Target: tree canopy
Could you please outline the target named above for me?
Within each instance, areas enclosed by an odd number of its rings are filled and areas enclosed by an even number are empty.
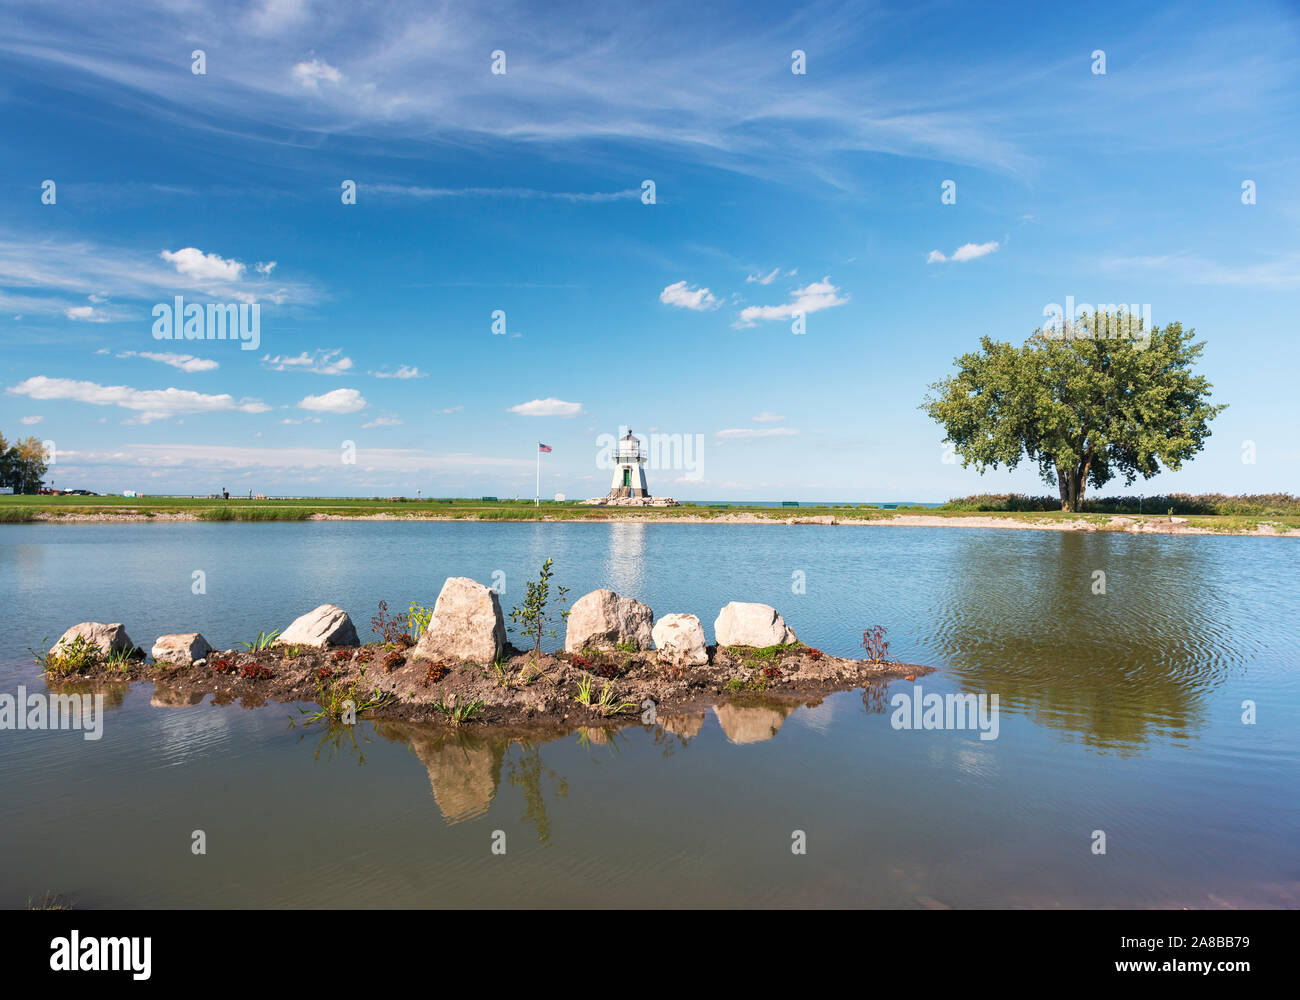
[[[12,487],[15,493],[36,493],[40,488],[48,469],[44,444],[35,436],[16,441],[11,445],[0,432],[0,487]]]
[[[1100,487],[1119,474],[1129,486],[1137,477],[1150,478],[1164,467],[1176,471],[1203,447],[1210,434],[1209,421],[1227,407],[1208,403],[1212,384],[1192,370],[1204,347],[1176,322],[1153,329],[1141,340],[1035,331],[1022,347],[982,337],[980,350],[956,358],[957,373],[930,385],[922,408],[943,427],[964,467],[1013,469],[1025,458],[1037,464],[1043,480],[1059,488],[1063,510],[1080,511],[1087,486]],[[1089,320],[1081,326],[1086,331],[1106,328]]]

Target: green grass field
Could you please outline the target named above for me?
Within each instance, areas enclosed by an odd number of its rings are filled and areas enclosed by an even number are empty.
[[[840,521],[886,519],[897,515],[925,515],[953,519],[981,517],[1013,520],[1033,524],[1084,519],[1105,528],[1112,518],[1107,512],[1074,514],[1057,511],[1010,511],[961,509],[961,505],[932,508],[905,505],[889,509],[864,505],[834,505],[787,507],[683,504],[674,508],[591,508],[574,502],[510,500],[489,501],[467,498],[420,499],[302,498],[251,500],[233,497],[229,500],[179,497],[124,497],[22,496],[0,495],[0,523],[24,523],[54,521],[72,515],[93,516],[132,515],[146,518],[181,514],[201,520],[255,522],[304,520],[316,514],[355,517],[383,514],[401,517],[493,521],[608,521],[626,518],[671,521],[684,518],[717,518],[731,514],[747,514],[771,520],[833,516]],[[1225,533],[1252,532],[1261,524],[1273,524],[1277,530],[1300,530],[1300,514],[1270,512],[1250,515],[1188,514],[1185,519],[1191,525]],[[1163,522],[1167,515],[1150,513],[1132,519]]]

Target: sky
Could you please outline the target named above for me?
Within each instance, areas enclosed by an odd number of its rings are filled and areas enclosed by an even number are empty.
[[[608,439],[629,427],[648,438],[650,493],[686,499],[932,502],[983,491],[1052,494],[1032,465],[980,474],[945,453],[942,430],[919,409],[927,389],[983,337],[1022,343],[1055,302],[1143,304],[1158,327],[1177,320],[1207,343],[1200,365],[1224,411],[1203,451],[1179,471],[1100,492],[1300,492],[1296,394],[1300,232],[1300,7],[1293,3],[1048,4],[445,4],[133,0],[125,4],[0,4],[0,432],[50,441],[54,487],[178,494],[533,496],[541,441],[541,496],[594,497],[609,490]],[[184,304],[257,307],[256,339],[160,339],[178,295]]]

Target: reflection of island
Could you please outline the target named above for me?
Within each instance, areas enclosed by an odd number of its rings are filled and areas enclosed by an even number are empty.
[[[713,711],[728,740],[735,745],[766,741],[774,737],[796,706],[782,703],[741,705],[732,703],[714,706]]]
[[[1040,723],[1075,736],[1092,746],[1130,750],[1143,746],[1154,732],[1185,739],[1203,723],[1203,698],[1248,658],[1239,645],[1240,623],[1232,621],[1232,605],[1213,583],[1224,578],[1221,547],[1175,539],[1063,533],[1021,539],[973,532],[957,539],[956,558],[948,573],[935,578],[934,632],[928,642],[946,658],[964,690],[998,692],[1002,710],[1024,710]],[[1105,573],[1105,594],[1095,592],[1099,570]]]

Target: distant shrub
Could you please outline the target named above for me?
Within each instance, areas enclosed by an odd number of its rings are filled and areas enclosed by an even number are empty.
[[[1216,494],[1180,494],[1132,496],[1111,496],[1085,500],[1082,505],[1082,512],[1112,514],[1156,514],[1170,511],[1178,515],[1264,516],[1279,517],[1300,515],[1300,497],[1283,493],[1251,495],[1228,495]],[[939,509],[950,511],[1037,512],[1059,511],[1062,506],[1058,497],[1014,494],[981,494],[951,499]]]

